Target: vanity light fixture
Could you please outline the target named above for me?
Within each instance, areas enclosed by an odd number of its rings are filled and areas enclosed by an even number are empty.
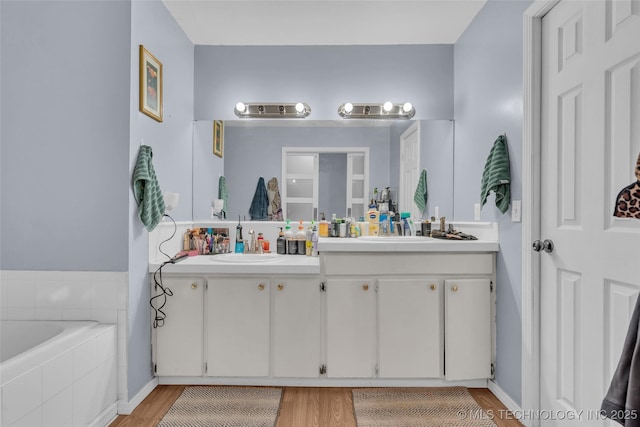
[[[382,104],[368,103],[370,104],[343,103],[338,108],[338,113],[342,118],[349,119],[408,119],[412,118],[415,114],[415,110],[411,103],[392,103],[388,101]]]
[[[299,102],[297,103],[250,103],[238,102],[234,109],[234,113],[241,118],[305,118],[311,113],[311,109],[308,104]]]

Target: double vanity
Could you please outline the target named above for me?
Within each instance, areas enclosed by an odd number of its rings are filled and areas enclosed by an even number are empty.
[[[283,385],[442,385],[447,384],[486,385],[486,380],[492,378],[495,352],[495,263],[498,245],[496,238],[467,241],[450,241],[418,237],[322,238],[318,242],[319,257],[267,254],[226,254],[190,257],[162,268],[162,285],[174,294],[166,297],[162,326],[153,329],[153,364],[160,383]],[[152,278],[162,262],[150,261],[152,297],[162,291]]]

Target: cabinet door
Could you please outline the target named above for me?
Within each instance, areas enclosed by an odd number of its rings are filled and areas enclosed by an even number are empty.
[[[374,376],[376,359],[375,354],[376,306],[376,297],[374,280],[366,279],[333,279],[327,281],[327,377],[369,378]]]
[[[441,281],[433,279],[399,280],[384,279],[379,281],[378,303],[379,307],[379,376],[386,378],[438,378],[442,376],[443,353],[442,348],[442,316]]]
[[[491,350],[492,346],[491,329],[491,314],[490,279],[460,279],[460,280],[445,280],[445,368],[447,380],[459,380],[491,378]]]
[[[269,376],[269,322],[270,288],[268,279],[251,279],[218,278],[209,280],[207,296],[207,348],[208,376]]]
[[[167,296],[165,306],[161,307],[164,297],[157,298],[152,301],[155,307],[161,308],[165,315],[164,322],[159,322],[159,327],[153,328],[156,338],[155,353],[156,375],[169,376],[202,376],[204,364],[203,357],[203,330],[204,326],[203,315],[203,306],[204,288],[202,279],[179,278],[179,279],[164,277],[163,282],[164,287],[172,290],[173,296]],[[158,295],[160,290],[153,285],[152,295]]]
[[[273,328],[272,375],[276,377],[318,377],[320,362],[320,294],[319,281],[311,279],[275,279],[272,284],[273,304]]]

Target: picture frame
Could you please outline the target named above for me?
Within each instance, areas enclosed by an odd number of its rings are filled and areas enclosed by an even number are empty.
[[[224,126],[223,121],[218,120],[214,120],[213,125],[213,154],[221,158],[223,157],[224,141]]]
[[[142,45],[140,45],[140,79],[139,83],[140,89],[139,103],[141,112],[159,122],[163,122],[163,80],[162,63]]]

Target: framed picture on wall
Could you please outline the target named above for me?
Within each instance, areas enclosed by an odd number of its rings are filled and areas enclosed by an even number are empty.
[[[224,136],[224,130],[223,121],[218,120],[214,120],[213,125],[213,154],[219,157],[223,158]]]
[[[162,101],[163,89],[162,80],[163,76],[162,71],[162,63],[140,44],[140,94],[139,98],[140,106],[140,111],[159,122],[163,122],[163,110]]]

